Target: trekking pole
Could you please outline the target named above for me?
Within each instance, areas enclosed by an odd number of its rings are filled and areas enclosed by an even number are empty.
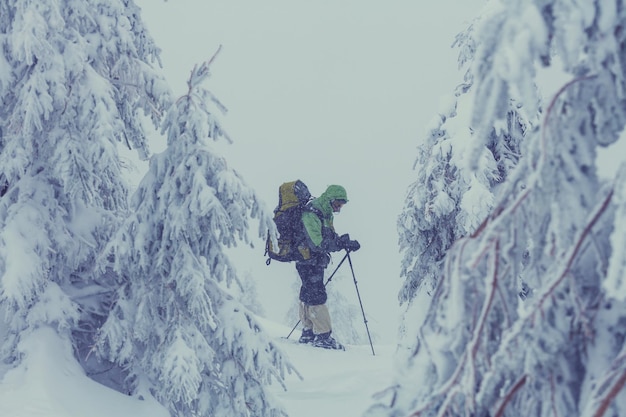
[[[366,329],[373,356],[375,356],[375,354],[371,337],[367,323],[368,323],[364,310],[359,291],[351,259],[348,252],[350,251],[346,250],[346,256],[348,260],[353,278],[354,283],[363,316]]]
[[[345,260],[348,258],[348,251],[346,254],[339,263],[327,280],[324,285],[326,287]],[[301,321],[302,320],[298,320],[298,321],[286,337],[287,340],[295,330],[300,323]]]

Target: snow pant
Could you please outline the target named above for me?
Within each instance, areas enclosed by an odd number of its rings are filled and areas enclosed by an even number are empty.
[[[324,272],[330,257],[326,254],[321,254],[316,257],[303,262],[296,262],[296,269],[301,279],[302,283],[299,296],[300,301],[299,316],[305,330],[312,329],[314,334],[326,333],[331,331],[331,321],[328,309],[325,304],[327,300],[327,295],[324,283]]]
[[[299,316],[305,330],[312,329],[315,335],[331,332],[331,321],[329,312],[327,307],[325,304],[317,305],[308,305],[302,302],[301,301],[299,311]]]
[[[299,300],[308,305],[317,305],[324,304],[327,300],[327,295],[324,283],[324,271],[328,263],[328,258],[320,256],[317,258],[302,262],[296,262],[296,269],[301,279],[302,283],[300,291]]]

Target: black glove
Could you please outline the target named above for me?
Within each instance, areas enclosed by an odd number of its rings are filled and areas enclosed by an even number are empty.
[[[356,251],[360,249],[360,245],[358,241],[354,240],[351,240],[348,234],[344,234],[339,237],[339,244],[342,248],[347,250],[350,251]]]
[[[360,249],[360,245],[358,241],[356,240],[350,240],[346,246],[345,245],[345,249],[351,252],[352,252],[356,251]]]

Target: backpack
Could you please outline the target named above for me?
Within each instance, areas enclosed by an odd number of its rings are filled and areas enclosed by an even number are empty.
[[[308,209],[307,203],[311,200],[312,197],[307,186],[299,180],[283,183],[279,188],[279,202],[274,212],[273,220],[276,226],[278,233],[278,248],[274,248],[268,232],[266,243],[265,255],[269,257],[266,262],[268,266],[272,259],[282,262],[288,262],[301,260],[305,260],[305,254],[301,253],[298,247],[304,239],[304,230],[302,222],[302,213]]]

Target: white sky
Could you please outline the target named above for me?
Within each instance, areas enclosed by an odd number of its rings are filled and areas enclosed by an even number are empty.
[[[245,1],[207,0],[138,0],[147,26],[161,48],[165,73],[177,94],[184,93],[186,78],[194,65],[210,58],[221,44],[222,49],[212,67],[212,78],[208,86],[230,111],[221,120],[235,143],[227,147],[227,160],[261,196],[271,210],[277,202],[277,189],[281,182],[297,179],[305,180],[314,195],[319,195],[331,183],[346,186],[350,202],[334,221],[339,234],[348,232],[362,243],[362,249],[352,256],[365,309],[372,320],[373,333],[395,336],[396,295],[400,285],[396,222],[408,184],[413,180],[412,165],[426,126],[436,113],[441,97],[447,98],[461,79],[456,63],[456,50],[450,48],[455,36],[477,13],[483,0],[441,0],[437,2],[350,0],[297,1],[293,0]],[[244,251],[237,263],[257,277],[268,316],[280,320],[290,301],[282,299],[279,288],[289,287],[295,273],[293,265],[264,265],[263,241],[259,239],[255,251]]]

